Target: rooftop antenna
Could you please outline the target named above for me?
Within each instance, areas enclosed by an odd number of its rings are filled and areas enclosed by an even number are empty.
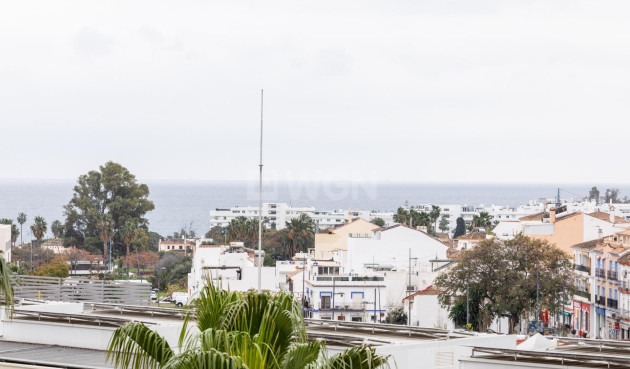
[[[262,156],[263,134],[263,89],[261,89],[261,108],[260,131],[260,151],[259,174],[259,206],[258,219],[259,223],[258,238],[258,292],[261,292],[262,265],[262,177],[263,167]]]

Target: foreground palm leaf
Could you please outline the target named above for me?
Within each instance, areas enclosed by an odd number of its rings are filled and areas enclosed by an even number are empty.
[[[141,323],[128,323],[116,330],[109,345],[108,358],[118,368],[148,369],[161,368],[200,368],[292,369],[302,368],[315,369],[370,369],[388,366],[388,357],[377,355],[373,349],[367,346],[359,346],[329,357],[324,344],[316,340],[308,342],[299,304],[289,294],[250,291],[242,294],[225,291],[209,282],[193,302],[197,312],[197,327],[199,332],[194,334],[188,329],[187,318],[180,336],[180,352],[176,355],[164,338],[149,329]]]

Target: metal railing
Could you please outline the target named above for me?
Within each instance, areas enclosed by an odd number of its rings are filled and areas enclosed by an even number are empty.
[[[586,298],[590,300],[591,296],[590,292],[581,290],[576,290],[575,294],[578,296]]]
[[[618,300],[613,299],[609,298],[607,300],[607,307],[615,309],[617,309],[618,305]]]
[[[579,264],[575,264],[574,266],[574,270],[585,272],[590,274],[590,266],[581,265]]]
[[[606,276],[605,274],[605,270],[603,269],[596,269],[595,275],[598,277],[605,278]]]
[[[607,278],[610,280],[617,280],[617,275],[618,275],[616,271],[610,271],[610,269],[607,273]]]
[[[604,296],[595,296],[595,303],[598,304],[606,306],[606,300]]]

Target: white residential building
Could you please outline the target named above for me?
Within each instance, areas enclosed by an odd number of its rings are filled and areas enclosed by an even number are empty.
[[[203,287],[208,277],[217,285],[221,285],[222,288],[234,291],[245,291],[258,288],[257,250],[248,249],[244,247],[242,242],[233,242],[229,245],[199,245],[194,254],[191,271],[188,275],[188,293],[192,296],[199,292]],[[272,267],[262,267],[262,289],[274,291],[278,290],[276,279],[276,269]]]
[[[336,227],[342,225],[347,221],[360,217],[370,221],[379,218],[384,219],[386,227],[393,224],[393,212],[382,212],[359,210],[335,210],[329,211],[317,210],[313,207],[294,207],[286,203],[263,203],[262,215],[265,220],[265,226],[271,228],[281,229],[285,227],[286,222],[298,217],[304,213],[311,217],[315,222],[318,229],[324,229]],[[241,216],[244,216],[251,219],[258,217],[258,207],[254,206],[242,207],[236,206],[228,209],[216,209],[210,212],[210,227],[218,226],[223,227],[227,227],[231,220]]]
[[[2,255],[6,262],[11,262],[11,225],[0,224],[0,250],[2,253]]]

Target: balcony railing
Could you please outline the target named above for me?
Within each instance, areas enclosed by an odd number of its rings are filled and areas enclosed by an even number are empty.
[[[595,299],[596,304],[603,305],[605,306],[606,304],[606,300],[604,296],[596,296]]]
[[[607,307],[614,309],[617,309],[618,305],[618,300],[616,300],[608,298],[607,301]]]
[[[581,265],[579,264],[575,264],[574,267],[575,270],[585,272],[590,274],[590,266]]]
[[[619,283],[619,289],[622,290],[626,291],[630,291],[630,282],[628,281],[623,281]]]
[[[605,270],[603,269],[597,269],[595,275],[598,277],[604,278],[606,277],[605,274]]]
[[[581,290],[577,290],[575,294],[578,296],[589,299],[590,301],[591,296],[590,292]]]
[[[610,280],[617,280],[617,273],[618,272],[609,270],[607,273],[607,278]]]
[[[364,304],[360,302],[339,302],[335,301],[335,309],[333,309],[337,311],[352,310],[363,310],[364,308]],[[333,310],[332,305],[332,303],[321,303],[321,301],[318,305],[318,309],[321,310]]]

